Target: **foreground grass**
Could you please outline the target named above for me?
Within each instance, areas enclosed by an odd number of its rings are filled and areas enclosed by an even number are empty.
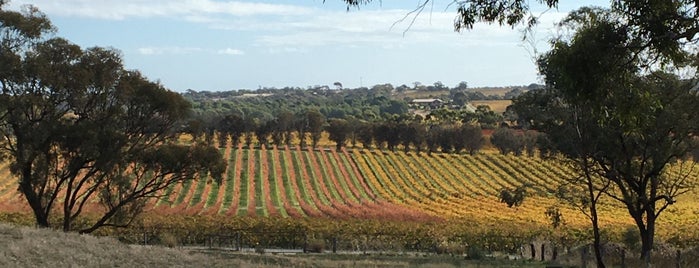
[[[209,250],[190,250],[152,246],[143,246],[123,244],[112,238],[61,232],[53,230],[21,227],[0,223],[0,267],[545,267],[540,263],[531,263],[519,261],[495,260],[477,261],[467,260],[462,257],[423,255],[349,255],[315,254],[283,255],[246,253]]]
[[[121,243],[111,238],[86,235],[80,235],[73,233],[65,233],[58,231],[0,224],[0,267],[181,267],[224,266],[223,263],[219,263],[214,259],[201,254],[193,254],[174,249],[155,247],[134,246]]]

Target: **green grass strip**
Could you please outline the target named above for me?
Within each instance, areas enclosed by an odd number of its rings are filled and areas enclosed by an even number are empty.
[[[486,155],[476,155],[475,158],[480,159],[480,163],[482,163],[488,169],[497,174],[497,180],[503,184],[506,188],[515,187],[519,186],[518,181],[513,175],[507,172],[500,166],[496,164],[491,162],[492,160]]]
[[[220,183],[213,180],[212,181],[213,184],[210,191],[207,197],[206,202],[204,207],[207,208],[215,204],[218,198],[219,191],[222,181]],[[225,148],[221,148],[220,151],[222,156],[225,155]]]
[[[195,181],[197,182],[197,183],[194,194],[189,203],[189,206],[193,206],[196,205],[201,202],[203,192],[209,182],[208,180],[208,176],[203,176]]]
[[[390,194],[391,199],[396,199],[396,195],[389,189],[383,185],[381,180],[378,179],[378,175],[375,171],[376,167],[373,167],[368,159],[367,154],[372,153],[368,151],[362,151],[365,153],[360,153],[361,159],[365,163],[369,170],[368,171],[364,170],[358,162],[361,160],[357,159],[353,159],[357,162],[358,169],[362,175],[365,179],[366,185],[375,193],[377,197],[385,198],[381,193],[378,188],[379,187],[385,191],[389,196]],[[379,185],[378,186],[368,181],[371,176],[376,177],[376,181]],[[371,174],[367,173],[370,172]]]
[[[213,184],[206,200],[205,207],[206,208],[213,206],[216,202],[218,198],[218,195],[221,184],[217,182],[213,181],[211,183]]]
[[[462,164],[468,168],[479,178],[482,183],[484,190],[490,194],[495,194],[499,193],[500,189],[507,187],[496,177],[494,177],[498,175],[492,170],[482,164],[482,159],[477,156],[468,155],[460,158],[457,158]]]
[[[321,178],[324,182],[326,186],[329,190],[334,199],[342,203],[345,203],[345,201],[335,188],[335,184],[332,182],[331,177],[328,171],[325,161],[324,162],[320,152],[314,150],[313,153],[315,157],[317,163],[320,168],[321,174]]]
[[[435,170],[443,170],[448,177],[447,181],[448,180],[451,184],[457,190],[461,189],[468,192],[463,193],[465,194],[476,195],[481,193],[480,185],[476,185],[473,181],[475,180],[477,176],[473,174],[470,170],[462,171],[461,166],[457,166],[454,162],[447,160],[457,157],[462,157],[459,155],[451,155],[444,158],[438,157],[434,158],[435,162],[431,163]],[[413,163],[416,163],[416,159],[412,158]]]
[[[284,185],[288,201],[289,201],[290,205],[296,208],[300,211],[302,211],[300,207],[299,201],[297,200],[296,195],[292,186],[289,173],[289,160],[286,155],[285,151],[279,151],[280,155],[279,159],[282,170],[282,178]],[[305,199],[307,198],[302,190],[302,195]]]
[[[242,165],[241,174],[240,181],[241,179],[239,204],[238,208],[237,215],[242,216],[247,216],[247,207],[249,200],[249,186],[250,182],[249,169],[249,159],[250,149],[243,149]]]
[[[268,177],[270,188],[270,193],[273,204],[276,208],[279,213],[282,217],[288,217],[280,197],[280,190],[278,187],[277,181],[279,178],[279,174],[276,174],[277,171],[275,167],[276,167],[275,163],[277,163],[274,152],[273,150],[267,150],[267,162],[269,163],[268,167],[269,171],[268,172]]]
[[[187,180],[183,182],[182,187],[174,204],[172,205],[180,205],[184,200],[189,192],[189,190],[193,183],[192,180]]]
[[[422,167],[427,176],[431,181],[432,185],[436,188],[438,188],[445,193],[450,193],[456,190],[456,186],[452,185],[452,180],[445,178],[445,173],[448,173],[448,168],[444,167],[437,167],[436,164],[439,160],[437,159],[449,157],[452,155],[450,154],[442,154],[440,155],[434,154],[430,157],[424,158],[423,160],[418,162],[414,162],[418,167]],[[429,172],[425,172],[425,171],[429,170]]]
[[[342,189],[351,200],[347,200],[357,202],[359,201],[355,195],[350,189],[347,183],[347,178],[345,178],[341,171],[338,163],[336,158],[335,158],[333,154],[329,154],[327,158],[330,165],[330,169],[333,173],[339,184]]]
[[[508,169],[519,174],[519,176],[515,176],[516,178],[520,178],[520,182],[525,179],[539,188],[538,190],[540,194],[552,193],[556,191],[557,185],[547,182],[537,170],[534,165],[527,164],[523,164],[525,158],[530,158],[526,156],[510,157],[499,154],[495,156],[490,156],[494,158],[504,162],[499,164]]]
[[[295,175],[297,185],[305,202],[315,208],[316,208],[315,203],[310,195],[309,190],[311,189],[306,189],[306,185],[303,181],[303,172],[301,171],[301,167],[299,152],[294,150],[295,151],[291,151],[293,166],[296,177]]]
[[[174,190],[177,185],[178,184],[175,183],[168,185],[166,188],[163,196],[159,198],[159,199],[156,204],[156,208],[157,206],[166,205],[171,205],[172,202],[170,202],[169,198],[173,193]],[[2,192],[4,195],[4,190]]]
[[[394,162],[392,158],[397,154],[393,153],[389,153],[383,157],[382,165],[387,175],[388,174],[393,174],[392,180],[395,186],[402,191],[407,199],[415,200],[419,200],[423,196],[430,193],[428,192],[434,189],[427,188],[428,193],[424,193],[418,192],[411,186],[412,182],[407,176],[409,176],[412,174],[406,174],[399,169],[396,162]],[[415,181],[419,181],[417,178]],[[401,183],[399,183],[399,179]]]
[[[237,161],[241,160],[236,158],[238,158],[238,150],[235,146],[231,152],[232,157],[228,158],[228,170],[226,178],[224,178],[225,182],[224,181],[225,187],[222,205],[219,211],[220,214],[226,213],[232,204],[233,199],[235,191],[235,181],[236,169],[235,171]]]
[[[269,215],[269,211],[267,211],[265,196],[264,187],[262,180],[262,166],[261,164],[262,150],[258,149],[255,152],[254,165],[255,163],[255,174],[254,178],[255,182],[255,197],[256,215],[267,217]]]
[[[401,202],[405,201],[398,197],[398,193],[393,191],[390,187],[387,186],[387,182],[388,178],[382,177],[377,174],[377,170],[383,170],[383,174],[387,174],[385,169],[380,161],[375,157],[373,152],[368,152],[362,155],[367,165],[370,169],[376,179],[376,180],[385,191],[390,194],[393,200],[397,200]],[[377,164],[379,166],[372,166],[372,162]],[[370,156],[374,161],[369,160]],[[379,153],[383,153],[380,150]]]
[[[320,187],[318,180],[318,175],[314,173],[313,167],[310,160],[309,152],[307,151],[302,151],[301,156],[304,159],[305,163],[305,168],[308,175],[313,188],[315,191],[321,202],[326,205],[330,205],[331,204],[328,199],[330,197],[326,197],[324,193]]]
[[[350,162],[350,160],[354,162],[356,166],[356,161],[350,155],[350,159],[348,159],[347,155],[343,154],[338,154],[340,159],[342,163],[346,168],[346,170],[348,173],[353,184],[363,198],[367,199],[371,199],[366,191],[366,190],[359,181]],[[360,169],[360,173],[362,172]]]

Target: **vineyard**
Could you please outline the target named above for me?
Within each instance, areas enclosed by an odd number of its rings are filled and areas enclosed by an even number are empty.
[[[560,162],[533,157],[505,155],[490,152],[471,155],[434,153],[430,155],[365,149],[343,149],[339,151],[331,147],[320,149],[302,149],[298,147],[245,148],[241,145],[234,147],[230,145],[220,149],[229,165],[221,182],[217,183],[208,178],[177,185],[166,190],[166,197],[149,203],[148,215],[227,218],[232,219],[245,218],[343,220],[379,220],[387,222],[459,223],[483,229],[502,229],[515,226],[520,230],[546,229],[551,225],[545,214],[546,208],[559,203],[553,194],[564,178],[574,177],[573,171]],[[664,213],[659,226],[659,236],[666,239],[686,239],[695,241],[699,236],[693,228],[699,224],[699,202],[696,193],[690,192]],[[28,208],[16,190],[16,181],[10,176],[8,164],[0,165],[0,172],[5,179],[0,182],[0,210],[7,212],[29,212]],[[606,200],[601,210],[601,224],[621,230],[632,223],[625,210]],[[502,188],[514,188],[525,184],[530,185],[527,197],[521,206],[509,209],[506,204],[499,202],[498,193]],[[584,216],[573,207],[559,204],[567,228],[583,230],[590,224]],[[699,179],[699,172],[692,170],[690,175]],[[677,175],[679,169],[675,168],[671,173]]]

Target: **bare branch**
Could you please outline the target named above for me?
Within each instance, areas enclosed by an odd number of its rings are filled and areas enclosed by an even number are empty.
[[[412,15],[412,18],[407,28],[403,30],[402,36],[403,35],[404,37],[407,32],[408,32],[415,22],[418,16],[420,15],[427,5],[431,0],[425,0],[422,4],[418,4],[416,8],[411,11],[407,13],[400,19],[393,23],[389,29],[393,29],[396,25],[403,22]]]

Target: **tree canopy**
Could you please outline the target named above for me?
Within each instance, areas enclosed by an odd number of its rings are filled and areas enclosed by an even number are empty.
[[[175,183],[196,178],[199,174],[211,174],[213,178],[220,178],[225,166],[219,151],[205,146],[181,144],[178,139],[182,124],[190,114],[190,105],[181,95],[163,88],[160,84],[149,81],[136,71],[124,70],[119,51],[98,47],[83,49],[65,39],[48,36],[54,29],[46,16],[34,8],[26,6],[23,12],[3,10],[3,0],[0,5],[0,125],[2,156],[11,162],[11,172],[19,177],[19,189],[33,211],[38,226],[52,227],[51,213],[59,210],[64,231],[74,230],[73,224],[93,199],[97,200],[104,213],[80,228],[80,232],[91,232],[103,226],[127,226],[143,208],[148,198],[160,196],[162,190]]]
[[[529,92],[514,100],[513,108],[526,125],[544,132],[554,149],[575,163],[590,193],[587,200],[594,210],[595,201],[599,196],[592,192],[599,191],[623,204],[636,224],[642,241],[641,257],[649,259],[652,248],[656,220],[666,208],[676,202],[676,197],[694,187],[685,176],[668,174],[666,170],[669,165],[685,158],[695,145],[692,141],[699,129],[699,95],[696,90],[697,80],[679,77],[665,68],[654,69],[647,66],[660,62],[675,62],[673,54],[652,54],[640,53],[638,44],[646,44],[648,36],[637,36],[629,32],[620,15],[612,11],[592,8],[583,8],[572,13],[561,24],[574,30],[572,35],[553,40],[552,50],[539,59],[540,72],[545,77],[547,89]]]
[[[580,182],[588,191],[587,199],[594,231],[598,267],[604,266],[599,253],[599,233],[596,217],[596,202],[601,192],[625,205],[638,228],[642,242],[641,257],[649,260],[653,244],[656,220],[666,208],[676,202],[676,197],[692,187],[684,176],[672,176],[665,171],[667,166],[686,157],[695,143],[699,121],[697,81],[679,73],[696,73],[699,57],[689,44],[695,44],[699,26],[699,1],[687,0],[658,1],[648,0],[610,0],[610,10],[584,7],[572,12],[559,25],[562,34],[551,41],[551,50],[538,58],[538,67],[546,82],[545,90],[526,93],[515,100],[512,111],[518,115],[520,123],[546,133],[547,146],[575,163],[583,178]],[[469,29],[479,22],[513,26],[523,24],[529,28],[537,23],[537,16],[532,14],[529,0],[466,0],[449,2],[457,9],[453,28],[458,31]],[[432,0],[423,0],[407,16],[418,16]],[[538,0],[537,2],[551,8],[557,7],[559,0]],[[349,8],[368,4],[375,1],[345,1]]]

